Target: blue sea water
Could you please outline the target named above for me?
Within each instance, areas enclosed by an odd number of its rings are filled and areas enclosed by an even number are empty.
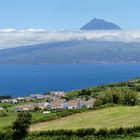
[[[123,81],[133,78],[140,77],[140,64],[80,64],[76,65],[72,64],[67,64],[69,65],[0,65],[0,95],[10,95],[14,97],[19,96],[24,96],[29,95],[35,93],[44,93],[48,91],[69,91],[71,90],[84,88],[93,86],[103,84],[114,82]]]

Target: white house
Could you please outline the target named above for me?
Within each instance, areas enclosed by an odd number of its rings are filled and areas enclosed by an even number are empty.
[[[57,99],[56,101],[52,101],[50,104],[50,108],[53,109],[60,109],[64,108],[63,105],[64,104],[59,101]]]
[[[49,93],[52,95],[54,95],[60,97],[64,97],[65,95],[66,94],[62,91],[54,91]]]
[[[49,111],[43,111],[43,114],[48,114],[52,112]]]
[[[14,104],[19,102],[15,99],[11,99],[10,102]]]
[[[0,111],[4,110],[3,109],[3,107],[0,107]]]
[[[79,101],[75,100],[71,100],[67,102],[66,101],[67,108],[70,109],[75,109],[80,108],[80,106]]]
[[[88,100],[87,101],[85,100],[80,102],[80,107],[84,107],[88,108],[93,107],[96,100],[97,99],[92,99]]]
[[[39,103],[35,105],[37,106],[41,109],[44,109],[49,108],[49,103],[47,102],[41,102],[43,103]]]
[[[44,99],[45,97],[45,95],[41,94],[33,94],[29,97],[36,99]]]
[[[8,103],[11,102],[7,99],[3,99],[2,98],[1,103]]]

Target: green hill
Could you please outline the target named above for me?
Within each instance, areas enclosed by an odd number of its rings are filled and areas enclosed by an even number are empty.
[[[123,106],[119,106],[117,107],[111,107],[94,111],[85,112],[77,114],[75,114],[71,116],[59,119],[53,121],[40,123],[36,124],[33,124],[30,129],[32,131],[48,130],[61,129],[70,129],[89,128],[97,128],[95,129],[104,128],[110,128],[123,127],[127,127],[131,126],[140,125],[140,106],[127,107]]]

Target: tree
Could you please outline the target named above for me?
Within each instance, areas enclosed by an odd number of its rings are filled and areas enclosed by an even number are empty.
[[[0,117],[6,117],[7,115],[7,113],[5,109],[1,110],[0,111]]]
[[[102,100],[98,98],[99,99],[96,99],[94,106],[97,107],[101,106],[102,104]]]
[[[37,106],[35,106],[34,109],[35,112],[42,110]]]
[[[91,95],[91,91],[88,89],[82,89],[80,95],[83,96],[90,96]]]
[[[137,93],[133,91],[127,91],[125,94],[125,99],[124,104],[127,105],[132,105],[133,106],[137,104],[138,97],[138,93]]]
[[[11,104],[7,103],[5,103],[1,106],[8,112],[8,108],[11,107]]]
[[[102,101],[102,103],[103,105],[108,103],[112,103],[113,102],[112,95],[110,93],[104,92],[100,92],[100,94],[99,94],[97,99],[103,100]]]
[[[12,128],[14,132],[13,137],[14,140],[19,140],[23,138],[28,134],[28,130],[31,124],[31,120],[32,116],[31,114],[27,112],[24,112],[19,114],[17,119],[15,119],[17,120],[13,122],[13,124]]]

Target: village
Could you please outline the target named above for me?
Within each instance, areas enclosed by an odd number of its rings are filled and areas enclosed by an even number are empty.
[[[61,91],[52,91],[54,92],[50,92],[47,94],[33,94],[27,97],[20,97],[8,99],[1,99],[0,102],[0,110],[1,110],[5,109],[3,107],[4,104],[9,104],[14,106],[12,110],[14,112],[32,111],[36,111],[40,110],[43,114],[48,113],[50,113],[51,110],[62,109],[72,109],[85,108],[89,108],[93,107],[96,99],[94,98],[84,99],[86,98],[81,98],[67,99],[65,96],[65,92]]]

